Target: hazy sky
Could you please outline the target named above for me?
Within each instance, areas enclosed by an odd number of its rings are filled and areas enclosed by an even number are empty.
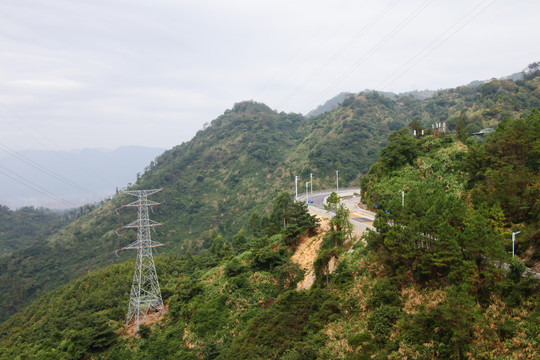
[[[417,89],[438,89],[458,86],[474,80],[509,75],[540,59],[539,1],[531,0],[326,0],[227,0],[1,0],[0,8],[0,145],[15,149],[73,149],[87,147],[115,148],[129,144],[169,148],[189,139],[207,123],[241,100],[261,101],[280,111],[305,113],[342,91],[358,92],[367,88],[399,92]]]

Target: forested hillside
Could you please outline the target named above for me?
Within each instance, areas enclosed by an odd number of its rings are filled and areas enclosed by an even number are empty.
[[[232,241],[234,235],[249,222],[251,216],[256,211],[254,218],[264,219],[272,199],[283,190],[293,193],[295,174],[307,182],[310,172],[314,174],[314,190],[335,186],[335,169],[340,171],[340,185],[356,185],[377,158],[390,133],[412,122],[427,128],[434,122],[445,121],[449,128],[461,134],[497,124],[505,116],[515,120],[532,107],[540,107],[540,77],[532,71],[523,81],[497,80],[475,87],[464,87],[440,91],[430,99],[420,100],[410,97],[401,97],[393,100],[373,92],[364,92],[346,100],[335,110],[307,119],[298,114],[277,113],[263,104],[250,101],[239,103],[214,120],[191,140],[166,152],[149,165],[132,188],[164,188],[153,200],[166,202],[151,215],[157,221],[168,221],[155,235],[160,242],[167,243],[163,251],[172,255],[182,255],[188,250],[195,255],[210,247],[214,229],[227,241]],[[125,209],[116,214],[114,209],[132,200],[128,195],[122,195],[108,202],[53,234],[45,242],[27,248],[0,259],[0,319],[6,319],[45,291],[53,289],[102,266],[126,261],[129,255],[118,258],[111,252],[131,242],[135,233],[127,233],[119,237],[113,231],[134,219],[135,214]]]
[[[0,257],[8,255],[14,252],[43,242],[62,227],[96,207],[93,205],[86,205],[79,208],[67,211],[57,212],[44,208],[24,207],[17,210],[12,210],[5,206],[0,205]]]
[[[7,207],[0,205],[0,257],[8,255],[17,250],[36,244],[39,240],[51,235],[54,230],[57,230],[61,222],[58,214],[46,209],[36,209],[32,207],[28,207],[22,208],[16,211],[11,210]]]
[[[214,359],[222,350],[231,346],[234,334],[239,332],[254,317],[273,304],[279,295],[290,291],[303,276],[299,267],[290,261],[291,250],[302,235],[313,235],[318,225],[316,219],[307,213],[305,204],[295,203],[290,195],[284,192],[276,197],[265,221],[251,221],[249,226],[240,230],[229,243],[215,230],[209,240],[209,246],[198,255],[187,254],[180,257],[160,256],[156,258],[163,298],[167,306],[167,322],[158,342],[146,340],[153,336],[149,326],[141,325],[139,333],[144,343],[127,335],[122,325],[129,296],[132,261],[96,271],[46,294],[0,326],[0,358],[79,359],[91,354],[93,358],[114,358],[121,359],[151,356],[157,358],[194,358],[198,355]],[[282,227],[285,220],[287,227]]]
[[[340,169],[340,185],[356,184],[362,172],[357,169],[368,169],[389,132],[386,121],[378,118],[351,118],[348,109],[338,109],[334,113],[308,120],[297,114],[276,113],[263,104],[246,102],[237,104],[198,133],[193,139],[166,152],[148,166],[133,188],[164,188],[153,200],[166,202],[150,215],[157,221],[167,221],[166,225],[157,230],[160,241],[169,244],[162,250],[171,254],[180,254],[189,248],[195,253],[207,245],[213,228],[218,230],[229,240],[247,221],[252,211],[258,210],[261,216],[274,197],[283,190],[294,191],[294,175],[300,176],[302,181],[308,181],[310,172],[314,174],[314,189],[330,187],[335,183],[335,169]],[[115,234],[116,229],[132,221],[136,215],[125,209],[116,214],[113,210],[132,200],[129,196],[123,195],[108,202],[54,234],[47,241],[0,259],[0,319],[5,319],[41,293],[104,265],[125,261],[127,257],[117,258],[111,251],[127,244],[133,239],[134,233],[122,233],[120,237]],[[366,127],[375,130],[362,136],[362,146],[357,134]]]
[[[210,234],[206,245],[195,254],[190,251],[180,256],[159,255],[155,258],[167,312],[158,322],[141,326],[135,338],[123,324],[127,304],[132,262],[110,266],[87,275],[43,296],[0,326],[0,358],[75,359],[329,359],[536,359],[540,354],[540,286],[536,280],[523,276],[524,266],[520,260],[512,259],[508,251],[508,227],[512,220],[496,202],[476,205],[470,194],[477,185],[489,183],[468,170],[474,154],[500,140],[503,146],[517,128],[538,132],[539,113],[533,112],[523,118],[504,121],[483,146],[445,134],[427,134],[415,139],[407,128],[392,134],[379,159],[362,179],[364,195],[371,205],[377,204],[376,231],[369,232],[362,241],[350,240],[345,223],[349,212],[343,212],[336,196],[330,196],[328,203],[339,212],[323,229],[306,211],[306,205],[293,202],[292,196],[284,192],[278,195],[262,217],[252,211],[247,222],[229,241],[216,230]],[[312,289],[297,291],[295,286],[305,274],[291,259],[300,243],[321,241],[314,264],[316,279]],[[525,159],[535,159],[538,137],[523,139]],[[521,230],[539,225],[530,210]],[[402,206],[400,190],[405,182],[406,198]],[[538,177],[538,170],[533,167],[531,175]],[[509,262],[508,271],[500,265]],[[496,170],[494,162],[486,168]]]
[[[371,208],[383,209],[390,212],[386,216],[389,221],[406,221],[407,229],[415,227],[408,223],[421,217],[401,220],[399,212],[413,202],[422,200],[421,209],[431,207],[438,213],[449,213],[439,220],[424,218],[420,220],[432,223],[429,232],[434,235],[443,220],[460,227],[465,238],[479,238],[482,229],[487,229],[487,222],[499,228],[499,234],[486,235],[486,241],[490,243],[490,238],[501,237],[504,231],[506,253],[511,252],[510,233],[521,231],[516,243],[516,253],[529,262],[530,266],[540,261],[540,206],[538,202],[540,195],[539,183],[540,145],[540,113],[536,109],[517,119],[505,118],[483,144],[457,132],[456,137],[443,134],[414,137],[405,129],[392,134],[388,146],[381,151],[381,156],[361,182],[363,201]],[[477,233],[465,234],[465,222],[473,222],[478,217]]]

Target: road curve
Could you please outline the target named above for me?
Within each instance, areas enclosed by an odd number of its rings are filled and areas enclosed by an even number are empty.
[[[354,227],[362,231],[369,229],[375,230],[373,226],[373,222],[375,217],[375,213],[359,208],[358,204],[360,201],[360,187],[348,188],[340,189],[337,193],[341,198],[343,204],[350,210],[350,220]],[[309,195],[308,202],[309,200],[308,209],[310,211],[329,218],[333,216],[333,215],[325,210],[324,203],[326,199],[334,190],[324,190],[322,191],[314,192],[313,195]],[[306,201],[306,193],[297,197],[297,201]]]

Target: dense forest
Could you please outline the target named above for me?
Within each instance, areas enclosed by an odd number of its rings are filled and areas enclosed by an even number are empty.
[[[117,237],[114,230],[132,221],[135,213],[113,210],[133,199],[122,194],[66,224],[49,236],[45,233],[34,234],[26,247],[0,258],[0,320],[0,357],[5,358],[75,358],[274,359],[499,358],[537,358],[540,313],[537,282],[527,277],[524,268],[538,265],[538,179],[540,116],[533,108],[540,108],[540,75],[530,67],[522,80],[492,80],[485,84],[440,91],[428,100],[405,96],[392,99],[370,91],[349,97],[336,109],[308,119],[298,114],[279,113],[262,104],[242,101],[219,117],[189,141],[166,152],[150,164],[132,189],[164,188],[154,199],[165,202],[151,217],[168,223],[153,236],[167,244],[155,259],[168,312],[152,326],[142,326],[137,337],[130,336],[123,325],[133,263],[126,257],[115,257],[112,251],[131,242],[134,232]],[[343,185],[361,183],[363,200],[370,209],[377,209],[376,232],[367,233],[362,241],[350,241],[346,221],[348,214],[335,198],[331,205],[339,214],[323,229],[304,207],[292,201],[295,174],[307,180],[314,173],[314,189],[333,187],[337,168]],[[320,240],[321,244],[314,264],[317,281],[310,290],[296,291],[296,284],[305,274],[291,259],[300,242]],[[521,231],[516,244],[517,258],[511,258],[511,232]],[[468,136],[488,126],[496,129],[484,138]],[[445,123],[447,132],[435,129],[434,123]]]
[[[411,219],[401,217],[400,211],[410,206],[420,206],[410,211],[417,212],[428,207],[433,207],[433,211],[445,217],[424,220],[437,228],[443,220],[460,228],[464,237],[479,236],[480,232],[465,235],[466,223],[478,218],[485,222],[476,224],[477,231],[488,228],[489,223],[506,232],[507,241],[511,232],[521,232],[516,242],[516,253],[531,263],[540,261],[540,205],[537,201],[540,197],[539,181],[540,145],[540,113],[536,109],[517,119],[504,118],[485,143],[466,138],[466,133],[456,132],[455,137],[442,133],[416,138],[406,129],[390,134],[390,143],[381,152],[381,156],[361,182],[363,201],[371,208],[385,209],[390,213],[385,215],[388,221],[403,222],[407,229],[411,229],[410,221],[422,218],[418,216]],[[426,233],[436,234],[436,228],[425,229]],[[487,234],[487,242],[497,234]],[[506,240],[506,251],[511,250],[510,245]]]

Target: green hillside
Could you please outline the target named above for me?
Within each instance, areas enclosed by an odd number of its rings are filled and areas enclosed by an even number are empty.
[[[50,210],[41,208],[26,207],[16,210],[10,210],[8,207],[0,205],[0,257],[8,255],[14,252],[36,244],[42,241],[56,231],[63,225],[69,222],[69,217],[63,216]]]
[[[373,92],[364,92],[346,100],[335,110],[307,119],[298,114],[279,113],[262,104],[249,101],[239,103],[214,120],[191,140],[166,152],[149,165],[132,188],[164,188],[153,200],[166,202],[151,216],[157,221],[168,221],[155,235],[158,241],[169,244],[162,251],[181,256],[188,248],[195,255],[209,246],[212,230],[216,229],[229,241],[246,222],[255,209],[262,217],[274,197],[283,190],[293,193],[295,174],[301,177],[301,185],[314,173],[314,190],[334,186],[335,169],[340,171],[340,186],[356,185],[378,156],[390,133],[413,121],[427,128],[435,121],[445,121],[450,129],[473,131],[496,124],[505,116],[515,119],[532,107],[540,107],[540,78],[532,74],[523,81],[497,80],[475,87],[464,87],[440,91],[433,97],[423,100],[412,97],[401,97],[393,100]],[[43,293],[102,266],[125,261],[128,257],[115,258],[112,251],[131,242],[134,232],[116,236],[115,229],[132,221],[135,215],[124,209],[118,216],[113,209],[132,200],[129,196],[120,196],[76,220],[51,236],[46,241],[19,251],[0,259],[0,319],[4,320]]]
[[[284,190],[294,192],[294,176],[299,175],[304,182],[314,173],[314,190],[334,185],[335,169],[340,169],[341,186],[358,184],[360,166],[366,171],[374,159],[388,132],[386,124],[379,119],[349,119],[347,109],[341,109],[330,115],[310,120],[296,114],[276,113],[263,104],[244,101],[213,121],[209,127],[199,132],[193,139],[166,152],[150,164],[133,188],[164,188],[152,198],[166,202],[150,215],[157,221],[167,221],[155,236],[160,241],[169,244],[162,251],[179,255],[189,248],[196,253],[209,239],[212,229],[217,229],[229,240],[247,221],[252,211],[258,210],[262,215],[276,194]],[[80,218],[51,236],[48,241],[0,259],[0,319],[5,319],[41,293],[102,266],[127,260],[113,256],[112,251],[129,243],[135,234],[128,232],[119,237],[114,233],[116,229],[132,221],[136,215],[124,209],[117,215],[113,209],[133,200],[128,196],[120,196]],[[344,123],[379,129],[366,137],[361,148],[352,131],[343,134]],[[358,155],[368,153],[370,157],[360,158]],[[345,140],[338,140],[342,134]]]
[[[540,186],[540,114],[536,109],[517,119],[505,118],[485,142],[479,143],[458,133],[456,137],[446,135],[413,137],[407,129],[392,134],[388,146],[381,151],[381,156],[361,180],[362,198],[369,208],[390,211],[387,217],[393,221],[401,220],[399,212],[408,206],[414,196],[424,197],[425,206],[437,203],[438,209],[433,211],[441,211],[455,201],[457,208],[445,210],[454,214],[446,216],[446,222],[455,214],[462,218],[457,223],[479,216],[485,217],[500,230],[504,231],[506,251],[511,253],[511,232],[521,231],[517,239],[515,252],[532,266],[540,262]],[[443,191],[447,199],[427,200],[430,194]],[[432,226],[440,225],[433,222]]]
[[[14,359],[293,359],[536,359],[540,354],[540,283],[523,275],[525,267],[519,259],[512,259],[508,251],[508,227],[517,218],[524,233],[534,234],[538,225],[536,204],[527,197],[533,189],[523,188],[516,196],[531,205],[515,217],[507,212],[498,194],[486,192],[494,199],[484,204],[473,195],[478,187],[489,186],[496,173],[505,168],[499,166],[500,156],[515,166],[514,173],[527,172],[533,187],[538,181],[538,136],[514,138],[517,130],[539,134],[540,113],[533,111],[522,118],[505,120],[482,146],[470,140],[461,141],[453,135],[437,134],[414,138],[407,129],[392,134],[379,159],[362,179],[364,195],[369,204],[377,203],[376,232],[369,232],[362,241],[344,242],[349,237],[340,225],[346,214],[332,220],[328,232],[322,231],[307,213],[305,205],[294,202],[287,192],[280,193],[266,209],[249,214],[249,221],[229,242],[216,229],[209,235],[204,250],[179,256],[159,255],[156,260],[163,295],[168,311],[160,320],[140,328],[138,338],[123,327],[133,262],[105,267],[48,293],[0,325],[0,358]],[[290,258],[300,244],[322,239],[314,264],[316,279],[311,290],[294,290],[303,273]],[[400,191],[406,183],[406,202],[402,207]],[[483,154],[484,148],[488,154],[482,164],[472,160]],[[331,258],[338,259],[334,272],[329,271]],[[525,162],[513,163],[519,153],[524,155]],[[512,145],[516,151],[497,152]],[[510,263],[509,270],[501,268],[501,263]],[[477,164],[476,171],[471,171],[471,164]]]
[[[302,276],[299,268],[289,260],[291,252],[289,246],[295,244],[301,234],[314,232],[317,226],[315,219],[307,213],[305,205],[293,202],[292,197],[285,192],[276,197],[264,227],[262,223],[251,222],[251,226],[235,235],[231,244],[216,231],[211,236],[209,249],[201,256],[188,254],[181,257],[158,256],[156,261],[163,297],[168,309],[166,335],[159,341],[170,342],[166,347],[155,347],[150,343],[141,343],[125,333],[123,325],[129,292],[133,262],[113,265],[84,276],[44,295],[0,326],[0,358],[21,359],[80,359],[90,354],[94,357],[132,358],[141,351],[147,355],[159,358],[171,356],[193,358],[197,352],[210,353],[224,346],[220,345],[225,337],[230,346],[232,332],[238,331],[254,316],[268,305],[272,304],[280,294],[293,288]],[[182,332],[192,333],[191,340],[207,348],[194,351],[182,341]],[[148,329],[141,325],[140,333],[143,340],[149,336]],[[211,350],[203,342],[211,342],[217,349]],[[289,227],[281,229],[284,217]],[[259,238],[253,234],[263,234],[267,235]],[[107,353],[101,353],[112,346]]]

